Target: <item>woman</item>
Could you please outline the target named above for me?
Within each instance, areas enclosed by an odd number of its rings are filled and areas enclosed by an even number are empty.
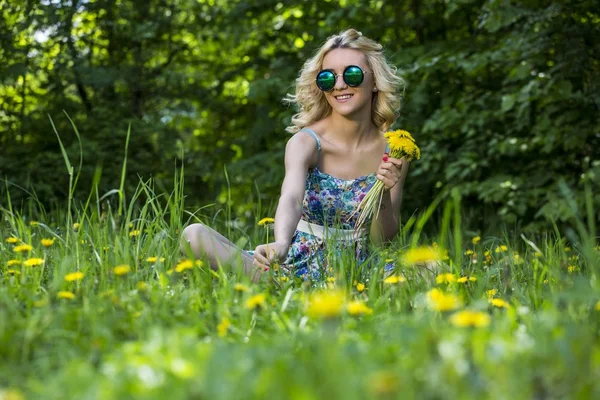
[[[184,229],[182,250],[191,249],[197,258],[205,254],[213,268],[231,263],[235,257],[241,257],[245,272],[255,280],[275,262],[296,275],[318,278],[326,265],[326,248],[331,245],[338,249],[352,248],[359,263],[368,256],[367,237],[377,245],[389,241],[398,233],[402,191],[408,168],[407,160],[391,158],[387,154],[387,142],[383,135],[397,118],[400,102],[398,94],[402,81],[386,61],[382,51],[382,46],[352,28],[329,38],[313,57],[306,62],[296,82],[296,93],[287,97],[287,102],[299,105],[300,112],[293,117],[291,126],[286,130],[294,134],[287,143],[285,153],[285,175],[275,216],[274,242],[259,245],[253,252],[246,252],[212,229],[202,224],[192,224]],[[378,178],[384,183],[385,189],[380,211],[359,230],[355,230],[358,213],[354,213],[359,203]]]

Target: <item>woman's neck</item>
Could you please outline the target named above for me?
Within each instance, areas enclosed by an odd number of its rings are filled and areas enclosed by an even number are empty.
[[[330,116],[330,120],[331,122],[329,131],[332,133],[339,142],[346,143],[350,148],[355,149],[359,148],[367,140],[373,135],[374,129],[374,125],[370,118],[365,118],[361,116],[356,118],[349,118],[334,112]]]

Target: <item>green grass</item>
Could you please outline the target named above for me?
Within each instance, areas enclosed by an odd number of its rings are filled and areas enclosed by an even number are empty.
[[[202,266],[176,271],[184,259],[179,252],[179,236],[185,224],[203,220],[249,249],[266,240],[268,228],[256,226],[237,228],[228,211],[223,222],[206,208],[191,212],[184,207],[183,170],[175,176],[175,191],[157,194],[150,181],[142,181],[126,204],[122,187],[99,195],[95,180],[89,199],[79,204],[72,198],[64,210],[45,211],[34,197],[26,211],[15,210],[8,197],[6,206],[1,208],[0,251],[0,398],[63,399],[179,398],[216,399],[262,398],[283,399],[445,398],[486,399],[525,398],[596,398],[600,397],[600,347],[597,340],[600,324],[598,272],[600,258],[592,215],[575,215],[566,239],[557,231],[529,237],[509,231],[500,237],[483,237],[477,244],[465,230],[459,197],[455,191],[439,198],[427,210],[405,222],[397,239],[385,252],[376,251],[372,266],[358,265],[347,252],[331,256],[324,281],[308,283],[271,270],[258,285],[224,267],[216,272]],[[476,281],[440,283],[420,266],[411,265],[405,260],[409,249],[436,245],[444,258],[435,272],[475,277]],[[450,311],[437,311],[431,294],[434,288],[461,302]],[[484,326],[466,327],[455,324],[455,315],[466,310],[478,312]],[[395,259],[404,282],[386,283],[383,268],[385,258]],[[441,217],[435,237],[423,234],[437,208]],[[353,301],[361,301],[371,312],[353,316],[347,306]],[[489,302],[490,290],[509,307],[496,307]],[[15,245],[31,244],[31,252],[15,253]],[[80,270],[83,279],[67,282],[66,275]],[[130,271],[122,275],[114,273],[117,265],[129,265]],[[43,265],[25,266],[24,260],[42,258]],[[69,176],[77,176],[65,154]],[[55,239],[49,247],[42,246],[42,239]],[[256,220],[269,215],[257,208]],[[74,299],[61,298],[61,292],[71,292]],[[249,307],[251,297],[262,305]],[[70,180],[71,194],[77,179]],[[9,267],[9,259],[21,262]]]
[[[85,214],[74,206],[77,229],[65,224],[71,218],[63,212],[48,213],[38,222],[3,207],[0,250],[0,387],[33,398],[297,398],[528,398],[586,398],[599,396],[600,350],[597,337],[600,320],[597,285],[598,251],[590,237],[569,243],[555,234],[538,236],[537,242],[516,234],[503,238],[485,237],[476,246],[460,232],[457,198],[449,198],[441,225],[447,231],[432,239],[420,235],[424,220],[408,221],[397,241],[382,256],[400,260],[410,246],[438,243],[449,250],[441,270],[460,276],[475,276],[476,282],[440,284],[417,272],[422,267],[399,264],[406,282],[385,284],[381,262],[369,268],[353,264],[347,254],[333,260],[326,280],[312,285],[343,292],[345,303],[360,299],[373,313],[355,317],[342,307],[330,318],[320,318],[311,306],[317,289],[294,279],[286,281],[274,271],[261,283],[253,286],[247,278],[222,270],[214,273],[202,266],[179,272],[173,270],[182,259],[178,247],[179,232],[190,215],[184,212],[180,181],[171,195],[155,195],[149,183],[141,183],[121,219],[116,211],[87,208]],[[463,305],[453,311],[435,312],[427,293],[434,287],[460,298]],[[490,325],[482,327],[462,327],[452,324],[452,314],[466,309],[479,311],[491,317]],[[262,241],[266,234],[264,227],[252,227],[245,231],[233,231],[232,236],[246,240],[248,249]],[[507,308],[493,307],[485,294],[492,289],[511,306]],[[42,257],[43,266],[6,265],[10,259],[23,260]],[[266,294],[263,306],[249,310],[245,302],[254,295]],[[22,242],[34,246],[30,253],[15,253],[13,248]],[[121,277],[114,273],[115,265],[128,264],[132,270]],[[84,279],[68,283],[64,275],[81,270]],[[57,298],[60,291],[73,292],[75,299]],[[48,248],[41,246],[42,238],[55,238]],[[247,286],[248,291],[236,290],[236,282]],[[366,288],[359,293],[355,283],[364,283]],[[7,243],[9,237],[19,238],[17,244]],[[146,261],[148,257],[159,257],[156,262]],[[146,200],[136,207],[141,194]]]

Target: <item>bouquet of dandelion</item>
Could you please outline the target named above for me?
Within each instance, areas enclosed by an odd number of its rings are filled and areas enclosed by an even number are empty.
[[[415,159],[420,159],[420,150],[411,134],[404,130],[387,131],[384,135],[388,141],[390,151],[389,155],[394,158],[404,158],[408,161]],[[361,210],[355,229],[360,229],[367,220],[374,214],[375,210],[379,211],[384,191],[384,183],[378,180],[365,196],[353,214]]]

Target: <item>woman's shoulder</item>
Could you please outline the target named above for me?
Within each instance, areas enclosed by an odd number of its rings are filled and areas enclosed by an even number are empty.
[[[285,151],[286,155],[286,159],[288,158],[301,160],[311,166],[317,163],[320,144],[319,140],[316,140],[311,134],[304,130],[300,130],[289,138],[287,142]]]

